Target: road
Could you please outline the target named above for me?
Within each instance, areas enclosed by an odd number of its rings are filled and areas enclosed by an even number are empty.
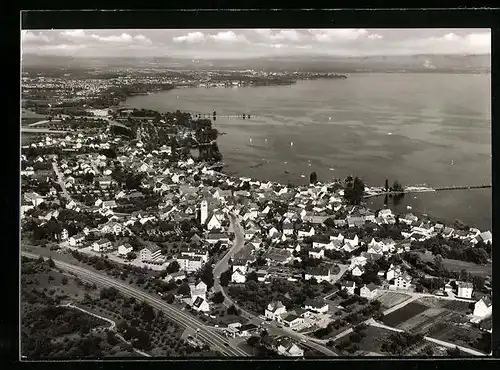
[[[68,201],[69,201],[73,200],[69,194],[65,186],[63,174],[60,172],[58,167],[57,162],[53,161],[52,163],[53,169],[57,177],[57,181],[61,188],[63,193],[64,197],[68,199]]]
[[[122,282],[104,275],[99,274],[84,268],[78,267],[58,260],[54,260],[57,267],[61,268],[74,273],[83,279],[104,287],[113,287],[126,295],[148,303],[153,307],[161,311],[170,319],[183,326],[198,332],[198,336],[207,343],[215,350],[226,356],[240,357],[245,356],[249,355],[237,346],[232,347],[230,342],[226,347],[225,343],[228,343],[227,339],[218,333],[212,330],[208,327],[189,314],[174,306],[170,305],[154,296]],[[38,258],[38,255],[26,252],[22,252],[23,256],[31,258]]]
[[[56,134],[66,134],[71,132],[67,130],[53,130],[40,128],[22,127],[21,129],[21,133],[37,133]]]
[[[231,299],[220,285],[220,274],[228,269],[228,260],[244,247],[244,230],[238,218],[234,215],[230,213],[230,220],[235,234],[235,238],[232,246],[229,252],[215,265],[213,270],[214,276],[214,291],[221,291],[225,298],[224,304],[227,306],[233,305],[240,310],[241,316],[249,320],[253,323],[257,325],[263,321],[262,319],[244,309]],[[275,323],[266,322],[265,325],[273,334],[289,336],[301,342],[301,345],[314,349],[328,356],[338,356],[338,354],[325,347],[320,340],[316,340],[305,335],[286,328],[278,328]]]

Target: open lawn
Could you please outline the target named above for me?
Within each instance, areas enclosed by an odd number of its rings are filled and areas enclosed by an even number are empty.
[[[382,307],[388,309],[397,305],[405,301],[410,298],[410,296],[406,294],[402,293],[392,292],[383,292],[375,299],[381,302]]]
[[[484,276],[484,277],[492,275],[492,264],[490,263],[484,265],[480,265],[469,262],[457,260],[449,259],[443,259],[443,264],[446,269],[454,271],[460,271],[464,269],[471,274],[474,275]],[[424,262],[434,262],[434,255],[429,255],[419,252],[418,254]]]
[[[386,316],[384,316],[383,320],[384,324],[392,327],[396,327],[407,320],[417,315],[426,310],[428,307],[419,303],[415,302],[411,302],[405,306],[393,312]]]

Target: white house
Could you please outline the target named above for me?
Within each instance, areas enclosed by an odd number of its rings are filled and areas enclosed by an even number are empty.
[[[360,290],[360,296],[371,300],[375,298],[379,291],[379,287],[375,284],[373,283],[371,283],[367,285],[365,284]]]
[[[412,279],[410,275],[406,273],[404,273],[394,279],[394,286],[399,289],[407,289],[410,287]]]
[[[155,245],[148,245],[140,251],[140,257],[141,261],[156,261],[161,258],[161,250],[159,246]]]
[[[329,309],[329,305],[328,304],[325,300],[319,299],[313,299],[307,298],[304,304],[304,308],[307,310],[310,310],[321,313],[327,313]]]
[[[344,289],[350,294],[354,294],[355,289],[356,287],[356,283],[353,281],[345,281],[342,285],[342,289]]]
[[[469,282],[458,282],[458,287],[457,296],[460,298],[472,299],[473,286],[473,284]]]
[[[73,236],[69,238],[69,242],[70,246],[74,246],[81,245],[85,239],[85,235],[80,233],[79,234],[73,235]]]
[[[98,241],[97,241],[92,244],[92,249],[96,252],[100,252],[100,253],[109,251],[112,247],[112,245],[110,241],[106,239],[102,239]]]
[[[485,296],[475,303],[473,315],[476,317],[483,318],[488,316],[492,314],[492,304],[491,300],[487,297]]]
[[[351,271],[352,275],[355,276],[362,276],[364,273],[365,272],[363,267],[359,265],[356,265]]]
[[[207,229],[209,230],[216,229],[220,230],[222,226],[221,222],[222,222],[224,218],[223,215],[213,214],[208,223],[207,224]]]
[[[312,226],[309,228],[304,228],[299,230],[298,233],[298,238],[310,237],[314,235],[315,235],[315,230]]]
[[[119,245],[118,250],[118,254],[122,256],[126,256],[128,253],[133,251],[133,249],[131,245],[127,243]]]
[[[331,269],[327,268],[316,267],[306,271],[304,276],[305,280],[309,280],[313,278],[319,283],[323,281],[330,281],[331,277]]]
[[[283,305],[281,301],[274,301],[269,304],[268,305],[265,310],[265,317],[270,319],[273,320],[280,321],[281,319],[281,315],[285,313],[286,313],[286,309],[284,305]]]
[[[285,235],[293,235],[294,231],[294,226],[290,220],[286,219],[284,220],[282,227],[284,236]]]
[[[176,259],[180,266],[180,269],[185,272],[190,273],[194,272],[198,270],[204,265],[204,261],[202,257],[186,256],[180,256],[176,258]]]
[[[319,259],[324,258],[324,250],[322,249],[318,251],[314,251],[314,250],[308,252],[309,256],[315,258]]]
[[[191,305],[192,308],[197,311],[208,312],[210,309],[209,305],[206,299],[201,297],[197,297]]]
[[[292,343],[288,341],[286,341],[286,345],[285,342],[278,344],[277,349],[278,353],[285,356],[294,357],[303,357],[304,355],[304,351],[298,346],[294,343]]]
[[[391,265],[386,274],[386,278],[389,282],[390,281],[400,276],[403,272],[401,267],[400,266],[396,266],[392,264]]]
[[[304,318],[297,315],[293,313],[291,313],[283,315],[282,320],[283,324],[288,327],[292,329],[293,329],[300,325],[304,323]]]
[[[244,273],[239,269],[237,269],[232,273],[231,277],[231,281],[234,283],[245,283],[246,281],[246,277]]]

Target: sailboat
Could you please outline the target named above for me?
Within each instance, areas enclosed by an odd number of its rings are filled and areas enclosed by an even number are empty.
[[[292,141],[290,144],[290,146],[293,146],[294,145]]]

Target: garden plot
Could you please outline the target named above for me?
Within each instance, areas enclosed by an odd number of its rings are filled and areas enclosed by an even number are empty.
[[[440,308],[430,308],[401,323],[397,326],[398,328],[415,334],[420,333],[426,335],[427,333],[438,321],[443,320],[450,315],[453,316],[454,314],[446,309]]]
[[[410,296],[406,294],[402,293],[392,292],[384,292],[375,299],[381,302],[382,307],[388,309],[397,305],[401,303],[410,298]]]
[[[384,316],[383,321],[385,325],[393,327],[397,327],[401,324],[410,319],[418,315],[428,309],[428,307],[419,303],[415,302],[411,302],[405,306],[393,312],[388,315]]]

